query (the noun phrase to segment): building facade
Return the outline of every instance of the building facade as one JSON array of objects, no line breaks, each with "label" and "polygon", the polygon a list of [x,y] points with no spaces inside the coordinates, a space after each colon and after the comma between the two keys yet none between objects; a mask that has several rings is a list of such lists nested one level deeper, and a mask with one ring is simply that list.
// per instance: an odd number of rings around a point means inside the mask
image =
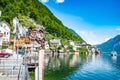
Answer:
[{"label": "building facade", "polygon": [[9,42],[10,38],[10,27],[7,22],[3,21],[1,22],[0,23],[0,33],[4,36],[0,37],[2,38],[2,41]]},{"label": "building facade", "polygon": [[22,26],[19,22],[19,20],[17,17],[13,18],[13,21],[14,31],[12,31],[18,35],[18,32],[20,36],[24,36],[25,38],[26,34],[26,28]]}]

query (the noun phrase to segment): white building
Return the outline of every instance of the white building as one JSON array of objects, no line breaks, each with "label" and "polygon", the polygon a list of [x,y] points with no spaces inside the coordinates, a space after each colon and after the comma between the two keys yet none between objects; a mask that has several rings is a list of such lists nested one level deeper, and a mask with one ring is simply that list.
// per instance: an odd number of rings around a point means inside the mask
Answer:
[{"label": "white building", "polygon": [[25,27],[23,27],[19,22],[19,28],[18,26],[19,34],[22,36],[26,36],[26,31]]},{"label": "white building", "polygon": [[49,43],[54,44],[61,45],[61,40],[59,39],[54,39],[49,41],[51,42]]},{"label": "white building", "polygon": [[9,42],[10,38],[10,27],[8,23],[4,21],[0,22],[0,33],[4,35],[0,38],[2,38],[2,41]]},{"label": "white building", "polygon": [[95,53],[96,49],[95,47],[92,47],[91,51],[92,49],[92,53]]},{"label": "white building", "polygon": [[45,43],[45,49],[49,49],[49,44],[47,40]]},{"label": "white building", "polygon": [[13,21],[14,31],[12,32],[16,33],[18,31],[20,35],[21,36],[25,36],[26,34],[26,28],[22,26],[19,22],[18,18],[16,16],[14,19],[13,17]]},{"label": "white building", "polygon": [[19,23],[19,21],[16,16],[14,19],[13,17],[13,23],[14,31],[12,32],[16,33],[16,29]]},{"label": "white building", "polygon": [[3,34],[1,32],[0,35],[0,50],[2,46],[2,38]]},{"label": "white building", "polygon": [[69,42],[71,43],[69,44],[73,46],[73,50],[76,51],[78,47],[79,48],[82,47],[80,42],[75,42],[70,40]]},{"label": "white building", "polygon": [[70,45],[75,46],[75,42],[73,41],[69,41],[70,43]]}]

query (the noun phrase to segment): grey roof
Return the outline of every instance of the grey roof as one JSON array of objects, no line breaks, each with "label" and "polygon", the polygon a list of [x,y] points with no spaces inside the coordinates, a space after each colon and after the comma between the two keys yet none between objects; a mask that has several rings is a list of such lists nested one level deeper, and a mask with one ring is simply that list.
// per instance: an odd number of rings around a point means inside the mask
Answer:
[{"label": "grey roof", "polygon": [[54,39],[49,41],[51,42],[49,43],[59,44],[60,43],[60,39]]}]

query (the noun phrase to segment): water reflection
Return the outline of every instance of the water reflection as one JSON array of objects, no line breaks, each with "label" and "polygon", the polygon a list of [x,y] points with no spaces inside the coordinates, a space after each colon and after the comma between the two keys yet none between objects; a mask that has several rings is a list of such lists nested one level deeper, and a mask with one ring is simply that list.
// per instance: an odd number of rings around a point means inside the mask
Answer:
[{"label": "water reflection", "polygon": [[80,58],[78,54],[74,55],[73,55],[72,59],[70,61],[69,66],[71,67],[75,67],[75,65],[80,63],[81,61],[81,56]]},{"label": "water reflection", "polygon": [[[105,55],[107,54],[97,55],[94,54],[87,56],[87,63],[84,63],[82,67],[81,67],[73,73],[65,78],[64,80],[120,80],[120,66],[119,64],[120,62],[117,62],[117,57],[112,57],[112,61],[116,61],[116,64],[113,64],[113,62],[111,62],[111,56]],[[91,59],[90,57],[91,55]]]},{"label": "water reflection", "polygon": [[44,72],[45,70],[44,80],[102,80],[100,79],[107,80],[119,80],[120,78],[120,64],[119,60],[120,60],[119,56],[113,57],[108,54],[97,55],[93,53],[88,53],[90,54],[82,54],[78,55],[70,54],[62,54],[51,56],[53,55],[46,55],[45,58],[45,68]]},{"label": "water reflection", "polygon": [[117,59],[117,56],[111,56],[113,63],[116,63]]},{"label": "water reflection", "polygon": [[64,54],[59,54],[59,56],[57,55],[52,56],[54,55],[50,56],[52,55],[46,55],[45,58],[45,68],[54,69],[58,69],[62,66],[69,67],[75,67],[76,65],[81,63],[81,57],[79,55],[67,54],[68,55]]},{"label": "water reflection", "polygon": [[81,67],[84,62],[86,58],[85,59],[86,56],[82,54],[81,55],[77,55],[76,53],[76,55],[72,54],[60,54],[58,55],[53,55],[55,56],[47,55],[45,57],[45,68],[44,72],[45,70],[44,80],[61,80],[65,77],[69,75],[79,68],[80,67]]}]

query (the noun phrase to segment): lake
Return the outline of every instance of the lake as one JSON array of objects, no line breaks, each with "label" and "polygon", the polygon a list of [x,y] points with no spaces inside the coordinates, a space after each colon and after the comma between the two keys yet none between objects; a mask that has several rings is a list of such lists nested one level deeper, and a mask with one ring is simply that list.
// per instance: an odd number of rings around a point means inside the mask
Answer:
[{"label": "lake", "polygon": [[44,80],[120,80],[120,55],[117,55],[117,57],[111,57],[110,53],[105,53],[100,55],[90,54],[82,54],[78,55],[68,54],[64,55],[62,54],[54,56],[52,55],[46,55],[45,58],[45,62],[44,66],[45,64],[44,71]]}]

